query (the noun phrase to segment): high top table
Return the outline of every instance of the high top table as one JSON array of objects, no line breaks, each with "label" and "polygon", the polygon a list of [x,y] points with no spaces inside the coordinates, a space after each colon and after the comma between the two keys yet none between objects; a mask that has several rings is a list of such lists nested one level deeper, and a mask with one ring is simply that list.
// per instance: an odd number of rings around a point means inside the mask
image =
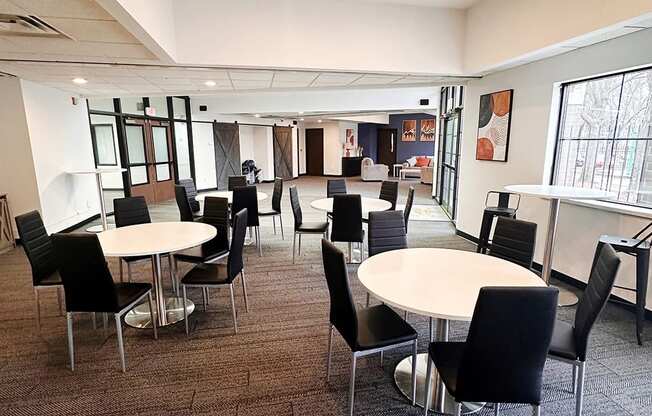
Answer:
[{"label": "high top table", "polygon": [[[227,198],[229,204],[232,204],[233,196],[233,191],[212,191],[199,194],[195,197],[196,200],[203,202],[206,197],[214,197]],[[260,201],[267,199],[268,195],[263,192],[257,192],[257,200]]]},{"label": "high top table", "polygon": [[[376,198],[361,197],[362,215],[363,218],[368,219],[369,212],[374,211],[385,211],[391,209],[391,203],[382,199]],[[321,198],[323,199],[318,199],[311,202],[311,207],[318,210],[332,213],[333,207],[333,198]]]},{"label": "high top table", "polygon": [[[542,268],[542,278],[548,285],[552,269],[552,263],[559,208],[561,200],[609,199],[615,197],[616,193],[593,189],[552,185],[509,185],[504,188],[510,192],[518,193],[527,196],[537,197],[550,200],[549,215],[548,223]],[[574,305],[578,302],[578,298],[575,294],[568,290],[563,288],[559,288],[559,306],[570,306]]]},{"label": "high top table", "polygon": [[[110,257],[121,257],[152,256],[153,262],[153,284],[156,301],[156,309],[155,314],[159,327],[171,325],[184,319],[183,307],[184,303],[182,297],[165,297],[161,276],[161,255],[167,254],[197,246],[214,238],[217,234],[217,229],[209,224],[189,222],[159,222],[141,224],[116,228],[99,233],[98,237],[105,256]],[[152,323],[150,318],[149,305],[147,301],[133,309],[125,315],[125,322],[132,327],[141,328],[150,328]],[[188,315],[194,311],[194,304],[188,300],[187,305]]]},{"label": "high top table", "polygon": [[105,231],[109,229],[104,198],[101,175],[104,173],[113,173],[124,172],[127,170],[123,168],[103,168],[99,169],[95,169],[74,171],[67,172],[72,175],[87,175],[92,174],[95,176],[100,205],[100,209],[101,225],[88,227],[85,231],[92,232],[98,232]]},{"label": "high top table", "polygon": [[[433,319],[437,319],[437,341],[448,341],[449,321],[471,321],[480,288],[488,286],[507,286],[542,287],[546,284],[533,272],[523,267],[499,258],[477,253],[457,250],[432,248],[411,248],[390,251],[375,255],[365,260],[358,269],[358,279],[371,295],[387,304],[412,313],[427,316],[431,319],[430,339],[433,339]],[[444,386],[435,369],[432,374],[432,399],[431,408],[440,412],[453,413],[453,400],[447,394]],[[397,365],[394,375],[396,385],[406,397],[411,398],[412,357],[408,356]],[[425,396],[425,377],[428,357],[428,353],[420,353],[417,359],[417,404],[423,407]],[[471,413],[480,409],[484,403],[464,403],[464,413]]]}]

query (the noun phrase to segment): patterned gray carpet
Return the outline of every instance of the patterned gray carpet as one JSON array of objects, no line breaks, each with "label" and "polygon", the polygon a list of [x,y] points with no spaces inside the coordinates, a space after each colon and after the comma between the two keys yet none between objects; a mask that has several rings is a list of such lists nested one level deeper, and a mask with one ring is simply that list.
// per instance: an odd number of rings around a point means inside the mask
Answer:
[{"label": "patterned gray carpet", "polygon": [[[236,290],[239,332],[233,335],[228,290],[212,291],[208,313],[198,309],[191,317],[192,334],[186,338],[182,324],[160,329],[158,342],[153,339],[151,332],[127,328],[124,335],[128,373],[120,373],[114,328],[93,330],[88,316],[79,316],[75,321],[76,372],[67,369],[65,318],[58,315],[55,292],[42,294],[42,334],[36,333],[30,270],[22,248],[0,256],[0,315],[0,415],[336,415],[345,414],[350,357],[344,342],[335,336],[331,381],[326,384],[325,373],[328,321],[328,297],[316,238],[305,237],[304,250],[296,265],[291,265],[291,228],[293,223],[286,190],[283,200],[286,239],[272,233],[271,219],[263,220],[263,258],[259,257],[254,247],[245,248],[250,310],[246,314],[239,286]],[[635,345],[632,315],[610,304],[593,332],[586,386],[585,415],[648,415],[652,397],[652,332],[648,331],[644,348]],[[393,385],[393,367],[410,349],[387,352],[383,369],[375,356],[358,362],[355,409],[357,415],[421,415],[421,409],[412,408]],[[549,360],[545,370],[543,415],[574,415],[574,399],[571,393],[571,367]],[[475,246],[456,236],[450,223],[421,221],[410,224],[409,246],[471,249]],[[312,210],[308,202],[325,194],[325,179],[303,178],[292,183],[299,187],[306,220],[323,218],[323,213]],[[154,220],[178,219],[173,202],[151,207]],[[377,195],[379,184],[350,180],[349,190],[372,196]],[[421,333],[419,351],[425,351],[428,328],[427,319],[412,315],[408,319]],[[354,296],[362,307],[365,297],[352,265],[350,270]],[[530,415],[528,406],[504,406],[503,415]],[[464,339],[468,325],[452,322],[451,339]],[[419,183],[416,204],[430,204],[429,189]],[[146,265],[137,269],[137,280],[150,281],[150,268]],[[560,319],[572,320],[573,309],[559,309]],[[190,290],[190,297],[199,303],[201,293]],[[400,203],[404,202],[407,188],[402,184]],[[111,267],[117,277],[117,263],[111,259]],[[271,184],[259,186],[271,194]],[[491,408],[477,414],[492,414]]]}]

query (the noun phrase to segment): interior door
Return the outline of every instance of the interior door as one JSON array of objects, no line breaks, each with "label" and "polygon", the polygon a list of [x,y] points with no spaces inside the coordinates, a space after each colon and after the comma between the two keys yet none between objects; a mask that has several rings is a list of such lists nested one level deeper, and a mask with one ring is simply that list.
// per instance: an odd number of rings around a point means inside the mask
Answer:
[{"label": "interior door", "polygon": [[172,150],[172,138],[169,123],[164,121],[157,121],[137,119],[128,119],[125,125],[127,156],[127,162],[130,190],[131,196],[144,196],[148,203],[153,203],[165,201],[174,198],[174,186]]},{"label": "interior door", "polygon": [[323,147],[324,149],[323,129],[320,128],[316,129],[306,129],[305,137],[306,149],[306,171],[307,175],[315,176],[319,176],[323,175]]},{"label": "interior door", "polygon": [[379,128],[377,135],[377,163],[387,165],[392,173],[393,171],[392,167],[396,162],[397,129]]},{"label": "interior door", "polygon": [[292,144],[292,127],[287,127],[273,126],[273,146],[274,162],[275,176],[285,179],[290,179],[293,177]]},{"label": "interior door", "polygon": [[215,158],[215,162],[217,177],[217,183],[218,189],[227,189],[229,176],[234,176],[241,175],[242,171],[240,157],[239,126],[235,123],[217,123],[213,123]]}]

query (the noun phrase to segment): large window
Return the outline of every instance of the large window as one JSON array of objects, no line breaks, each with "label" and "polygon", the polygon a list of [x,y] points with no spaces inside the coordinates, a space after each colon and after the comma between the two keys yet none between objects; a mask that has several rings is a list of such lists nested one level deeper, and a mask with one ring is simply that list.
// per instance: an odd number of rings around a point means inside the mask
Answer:
[{"label": "large window", "polygon": [[562,106],[560,116],[554,178],[554,184],[607,190],[617,193],[616,202],[652,208],[652,68],[598,78],[565,84],[562,91]]}]

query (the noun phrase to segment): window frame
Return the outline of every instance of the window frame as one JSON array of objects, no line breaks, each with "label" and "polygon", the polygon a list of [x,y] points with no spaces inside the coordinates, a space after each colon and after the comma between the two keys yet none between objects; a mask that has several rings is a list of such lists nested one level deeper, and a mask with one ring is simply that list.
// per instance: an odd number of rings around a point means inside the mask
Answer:
[{"label": "window frame", "polygon": [[[115,144],[116,140],[113,125],[109,123],[101,123],[99,124],[91,124],[91,136],[95,166],[97,167],[112,166],[110,167],[118,166],[117,153]],[[97,144],[96,127],[109,127],[111,131],[112,142],[111,142],[113,153],[113,163],[100,163],[98,149]]]}]

